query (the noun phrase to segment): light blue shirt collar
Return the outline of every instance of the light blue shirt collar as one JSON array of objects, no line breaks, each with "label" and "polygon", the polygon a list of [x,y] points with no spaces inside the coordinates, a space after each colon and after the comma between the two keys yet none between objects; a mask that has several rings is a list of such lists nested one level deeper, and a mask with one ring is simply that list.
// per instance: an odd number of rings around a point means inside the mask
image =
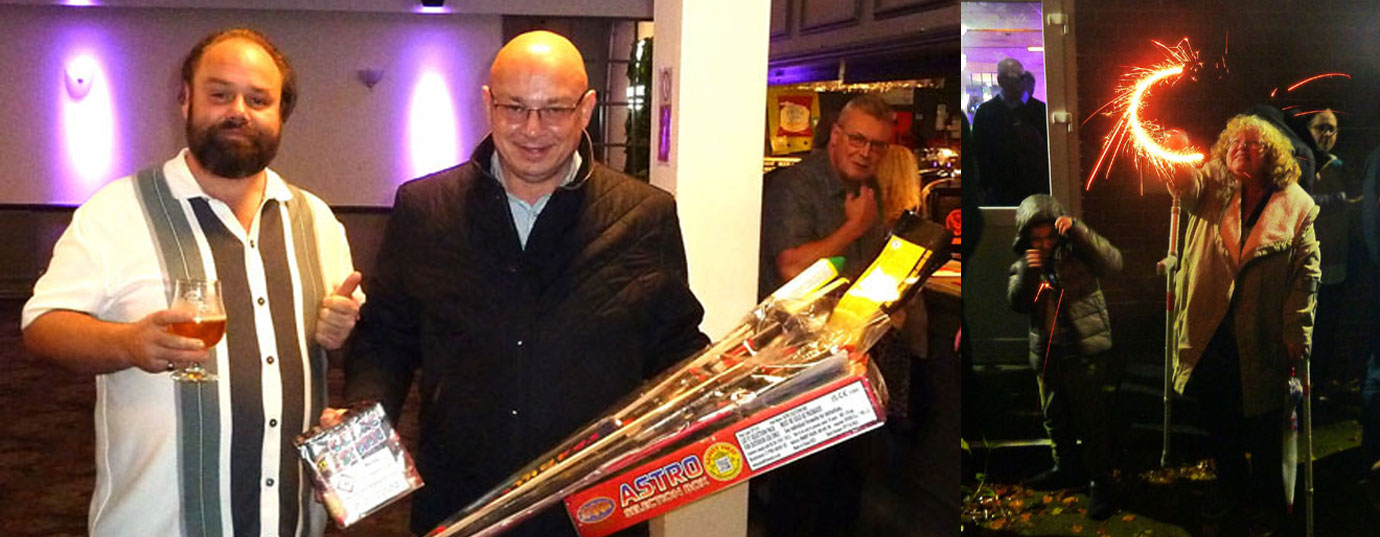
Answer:
[{"label": "light blue shirt collar", "polygon": [[[504,190],[507,198],[511,216],[521,244],[524,250],[527,241],[538,217],[547,204],[551,196],[550,194],[544,195],[530,204],[508,191],[504,177],[499,155],[495,150],[490,163],[490,172]],[[565,186],[573,183],[584,161],[578,151],[573,153],[568,170],[559,186]]]}]

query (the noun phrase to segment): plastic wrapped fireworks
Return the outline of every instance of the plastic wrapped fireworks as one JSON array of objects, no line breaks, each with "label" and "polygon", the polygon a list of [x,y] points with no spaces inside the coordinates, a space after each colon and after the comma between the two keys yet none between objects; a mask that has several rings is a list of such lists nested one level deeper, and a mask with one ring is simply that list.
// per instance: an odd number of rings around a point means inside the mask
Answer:
[{"label": "plastic wrapped fireworks", "polygon": [[[770,417],[778,421],[793,419],[781,409],[818,395],[822,389],[859,378],[868,387],[858,406],[875,406],[886,400],[880,379],[865,352],[889,329],[888,313],[901,305],[927,277],[947,261],[951,234],[941,226],[912,217],[901,220],[878,259],[852,284],[838,276],[839,260],[821,260],[761,302],[727,335],[648,382],[601,417],[586,426],[428,533],[427,537],[497,535],[553,503],[625,472],[674,454],[717,434]],[[742,459],[742,449],[735,445],[732,451],[706,452],[704,458],[668,466],[668,471],[683,478],[696,471],[707,472],[718,460],[726,469]],[[591,518],[605,517],[614,507],[612,499],[600,497],[572,509],[589,512]],[[764,470],[789,461],[771,441],[762,441],[761,457],[771,458]],[[875,428],[886,413],[875,412],[873,419],[855,422]],[[860,392],[851,388],[828,397],[842,400]],[[830,446],[827,437],[801,452]]]},{"label": "plastic wrapped fireworks", "polygon": [[374,402],[348,408],[337,425],[324,429],[316,427],[294,439],[299,453],[306,462],[322,501],[338,527],[346,527],[422,486],[422,481],[409,455],[389,422],[381,404]]}]

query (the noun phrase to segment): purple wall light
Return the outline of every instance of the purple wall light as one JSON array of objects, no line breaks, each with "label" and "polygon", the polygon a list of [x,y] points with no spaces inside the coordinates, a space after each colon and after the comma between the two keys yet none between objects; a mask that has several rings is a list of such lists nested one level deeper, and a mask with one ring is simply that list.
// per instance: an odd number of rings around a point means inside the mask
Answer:
[{"label": "purple wall light", "polygon": [[408,110],[408,152],[410,177],[418,177],[453,166],[460,161],[460,142],[458,138],[458,122],[452,94],[446,81],[440,72],[429,69],[423,69],[413,89]]},{"label": "purple wall light", "polygon": [[60,88],[61,126],[67,166],[66,181],[55,189],[55,202],[79,202],[85,200],[110,177],[115,147],[115,115],[109,80],[102,65],[95,55],[88,53],[77,53],[64,63],[65,70]]}]

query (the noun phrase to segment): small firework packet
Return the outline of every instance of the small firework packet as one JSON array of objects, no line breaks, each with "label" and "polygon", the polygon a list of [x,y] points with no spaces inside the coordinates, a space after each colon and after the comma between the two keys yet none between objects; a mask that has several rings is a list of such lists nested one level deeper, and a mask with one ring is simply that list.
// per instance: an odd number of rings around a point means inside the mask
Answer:
[{"label": "small firework packet", "polygon": [[311,475],[319,497],[338,527],[344,528],[421,487],[423,483],[412,460],[379,403],[369,402],[350,407],[343,415],[340,423],[330,428],[315,427],[297,437],[294,442]]}]

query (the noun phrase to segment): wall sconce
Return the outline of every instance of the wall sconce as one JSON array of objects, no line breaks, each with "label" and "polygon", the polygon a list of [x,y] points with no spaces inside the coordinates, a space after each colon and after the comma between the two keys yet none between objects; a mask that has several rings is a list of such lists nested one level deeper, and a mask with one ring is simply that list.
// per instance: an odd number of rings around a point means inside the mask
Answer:
[{"label": "wall sconce", "polygon": [[94,60],[88,56],[81,56],[69,62],[65,72],[65,87],[70,98],[74,100],[80,100],[86,97],[90,92],[97,69]]},{"label": "wall sconce", "polygon": [[383,70],[376,68],[370,68],[366,69],[360,69],[356,72],[358,80],[371,90],[374,86],[380,82],[383,76]]}]

